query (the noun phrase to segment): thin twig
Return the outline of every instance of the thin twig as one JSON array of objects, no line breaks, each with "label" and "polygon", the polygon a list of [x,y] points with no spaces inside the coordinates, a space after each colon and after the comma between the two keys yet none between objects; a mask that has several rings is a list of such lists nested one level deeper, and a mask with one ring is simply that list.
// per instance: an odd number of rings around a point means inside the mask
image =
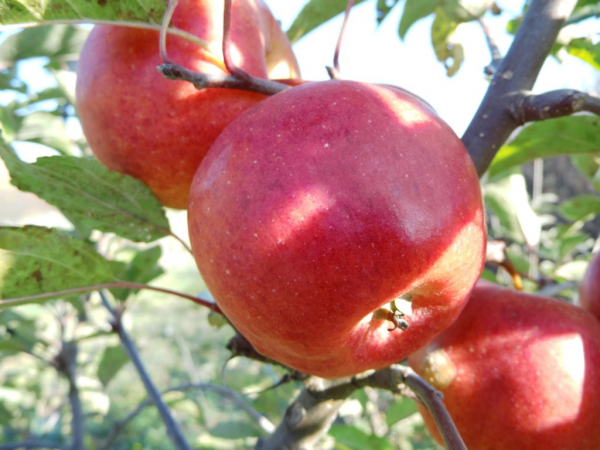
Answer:
[{"label": "thin twig", "polygon": [[172,295],[187,299],[206,307],[218,313],[222,314],[221,310],[215,303],[186,294],[168,289],[137,283],[121,281],[98,284],[74,288],[64,290],[15,298],[10,299],[0,300],[0,309],[7,307],[12,307],[47,299],[85,292],[96,291],[103,289],[121,288],[134,289],[145,289]]},{"label": "thin twig", "polygon": [[157,409],[166,428],[167,433],[176,450],[191,450],[191,447],[187,441],[179,425],[176,421],[162,398],[160,393],[151,378],[142,361],[134,343],[122,324],[121,319],[121,313],[112,308],[103,292],[99,291],[104,306],[113,316],[114,321],[113,327],[118,334],[122,344],[140,377],[149,396],[152,402]]},{"label": "thin twig", "polygon": [[341,48],[342,43],[346,28],[349,18],[351,10],[354,4],[354,0],[348,0],[345,12],[345,14],[342,26],[335,49],[333,63],[333,67],[328,67],[326,68],[331,79],[337,79],[341,78],[341,73],[339,63],[339,55]]},{"label": "thin twig", "polygon": [[157,69],[164,77],[168,79],[188,81],[194,85],[198,90],[209,88],[228,88],[255,92],[267,95],[272,95],[283,91],[290,88],[290,86],[274,81],[253,77],[248,80],[241,79],[235,76],[222,74],[206,74],[195,72],[179,65],[171,63],[158,66]]},{"label": "thin twig", "polygon": [[563,24],[573,10],[577,0],[532,0],[510,48],[492,79],[483,101],[464,134],[462,139],[473,161],[479,176],[484,174],[500,147],[520,124],[508,110],[512,100],[509,96],[514,93],[531,90],[543,64],[552,47]]},{"label": "thin twig", "polygon": [[[161,396],[171,392],[182,392],[196,389],[199,390],[213,391],[230,400],[246,412],[257,424],[265,433],[272,433],[275,428],[274,424],[248,404],[239,393],[229,388],[211,383],[188,383],[174,386],[162,391]],[[109,450],[118,435],[130,421],[134,419],[141,411],[147,407],[152,405],[151,399],[146,399],[122,419],[114,424],[109,436],[100,450]]]},{"label": "thin twig", "polygon": [[166,9],[164,13],[160,29],[159,42],[159,52],[161,59],[163,63],[171,63],[170,59],[168,58],[167,47],[167,37],[170,23],[176,8],[179,0],[170,0],[167,5]]}]

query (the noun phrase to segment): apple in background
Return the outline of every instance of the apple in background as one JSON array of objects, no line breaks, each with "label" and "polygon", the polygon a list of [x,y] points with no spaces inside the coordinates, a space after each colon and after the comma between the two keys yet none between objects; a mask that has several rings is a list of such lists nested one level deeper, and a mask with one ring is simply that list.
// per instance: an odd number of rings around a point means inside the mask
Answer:
[{"label": "apple in background", "polygon": [[[193,180],[188,211],[189,231],[196,263],[213,296],[233,325],[264,355],[303,372],[327,378],[342,377],[396,363],[425,344],[456,319],[482,269],[485,250],[484,217],[478,179],[470,159],[459,138],[424,101],[406,91],[357,82],[332,80],[305,84],[268,98],[234,119],[214,143]],[[403,296],[396,303],[409,326],[395,328],[386,318],[395,313],[378,309]]]},{"label": "apple in background", "polygon": [[593,254],[583,279],[579,287],[579,304],[598,319],[600,319],[600,252]]},{"label": "apple in background", "polygon": [[[424,378],[443,393],[446,406],[468,448],[479,450],[535,450],[600,449],[600,428],[597,423],[600,416],[600,324],[587,311],[568,303],[511,290],[480,281],[475,288],[467,305],[455,323],[424,348],[409,357],[409,364]],[[423,406],[418,405],[428,430],[442,444],[441,437],[431,416]]]},{"label": "apple in background", "polygon": [[[76,89],[76,105],[87,140],[96,157],[110,169],[130,175],[143,181],[165,206],[183,209],[187,206],[189,187],[195,171],[212,143],[226,125],[243,111],[266,97],[260,94],[230,89],[206,89],[198,92],[189,82],[165,80],[155,68],[162,63],[158,49],[159,35],[158,31],[116,26],[95,26],[81,52]],[[267,78],[272,64],[278,76],[299,78],[298,67],[289,42],[266,6],[254,0],[234,0],[232,8],[232,53],[237,65],[255,77]],[[173,25],[204,40],[218,58],[222,58],[223,0],[180,0],[172,20]],[[199,46],[180,37],[169,35],[167,41],[169,59],[197,72],[213,74],[225,73],[223,68]]]}]

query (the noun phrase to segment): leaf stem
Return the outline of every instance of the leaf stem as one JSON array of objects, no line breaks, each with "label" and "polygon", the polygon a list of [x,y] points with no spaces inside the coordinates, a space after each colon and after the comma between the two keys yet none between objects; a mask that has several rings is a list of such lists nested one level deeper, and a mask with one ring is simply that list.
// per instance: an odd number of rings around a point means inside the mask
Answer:
[{"label": "leaf stem", "polygon": [[0,309],[46,300],[52,298],[59,297],[86,292],[95,291],[103,289],[121,288],[134,289],[145,289],[163,293],[173,295],[193,301],[193,302],[206,307],[218,313],[222,314],[221,310],[215,303],[196,297],[176,291],[164,288],[157,287],[144,284],[122,281],[104,283],[79,287],[58,291],[8,299],[0,300]]},{"label": "leaf stem", "polygon": [[339,61],[339,55],[343,39],[349,18],[351,10],[354,4],[354,0],[348,0],[345,12],[345,14],[342,26],[335,49],[333,63],[333,67],[327,67],[328,73],[331,79],[339,79],[341,76]]}]

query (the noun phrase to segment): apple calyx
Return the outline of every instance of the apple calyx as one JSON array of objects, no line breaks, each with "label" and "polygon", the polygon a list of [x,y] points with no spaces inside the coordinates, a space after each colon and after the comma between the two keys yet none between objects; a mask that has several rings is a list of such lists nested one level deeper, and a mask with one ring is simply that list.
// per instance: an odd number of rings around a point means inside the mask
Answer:
[{"label": "apple calyx", "polygon": [[[387,307],[379,308],[373,312],[373,320],[386,320],[391,322],[395,326],[392,328],[388,328],[388,331],[393,331],[397,329],[404,331],[409,328],[409,323],[404,319],[405,315],[401,310],[395,309],[388,309]],[[391,308],[394,308],[394,302],[390,303]]]}]

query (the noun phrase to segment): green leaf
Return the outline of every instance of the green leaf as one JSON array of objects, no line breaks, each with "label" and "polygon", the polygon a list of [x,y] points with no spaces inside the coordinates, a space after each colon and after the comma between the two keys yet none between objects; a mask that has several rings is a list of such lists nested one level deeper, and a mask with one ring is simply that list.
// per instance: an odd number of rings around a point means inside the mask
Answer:
[{"label": "green leaf", "polygon": [[[303,8],[287,32],[288,37],[292,43],[296,42],[302,37],[325,22],[331,19],[337,15],[345,11],[347,4],[347,0],[310,0]],[[360,4],[364,0],[356,0],[354,6]]]},{"label": "green leaf", "polygon": [[587,153],[589,154],[578,154],[570,156],[571,163],[589,180],[593,180],[596,174],[600,168],[600,154]]},{"label": "green leaf", "polygon": [[435,12],[438,5],[438,0],[406,0],[399,26],[398,32],[401,39],[405,38],[407,32],[411,26],[419,20]]},{"label": "green leaf", "polygon": [[520,171],[515,170],[505,172],[491,180],[484,186],[484,196],[486,204],[500,222],[503,235],[517,242],[535,245],[539,242],[541,230],[541,222],[529,204],[528,194],[524,178]]},{"label": "green leaf", "polygon": [[588,261],[577,260],[575,261],[571,261],[557,268],[554,272],[554,277],[556,277],[571,281],[579,281],[583,279],[585,273],[588,266]]},{"label": "green leaf", "polygon": [[344,445],[349,449],[354,450],[363,450],[367,449],[372,450],[393,450],[394,447],[391,445],[389,441],[374,435],[369,435],[355,427],[347,425],[333,425],[328,434],[336,439],[336,441]]},{"label": "green leaf", "polygon": [[507,169],[538,158],[544,158],[569,154],[594,153],[600,152],[600,120],[594,116],[571,116],[537,122],[525,127],[513,141],[506,145],[502,146],[493,161],[489,169],[489,176],[493,177],[497,174]]},{"label": "green leaf", "polygon": [[0,46],[0,65],[7,66],[13,65],[20,60],[37,57],[47,57],[51,59],[78,55],[90,31],[70,25],[53,25],[48,26],[28,28],[7,37]]},{"label": "green leaf", "polygon": [[[165,272],[157,265],[162,253],[160,246],[156,246],[151,248],[138,252],[129,264],[124,264],[119,270],[114,272],[117,279],[125,281],[140,283],[145,284],[163,274]],[[138,291],[129,289],[119,288],[110,290],[116,298],[123,301],[131,294]]]},{"label": "green leaf", "polygon": [[594,218],[594,216],[600,213],[600,197],[590,194],[583,194],[575,197],[561,204],[558,209],[561,215],[568,220],[575,221],[586,219],[590,220]]},{"label": "green leaf", "polygon": [[592,17],[600,17],[600,5],[597,0],[580,0],[574,10],[571,16],[565,22],[563,26],[566,26],[577,23]]},{"label": "green leaf", "polygon": [[597,70],[600,70],[600,43],[593,44],[589,39],[574,39],[565,47],[568,53],[584,61]]},{"label": "green leaf", "polygon": [[98,378],[104,387],[106,387],[119,371],[123,367],[129,362],[129,358],[124,348],[120,345],[105,347],[100,360],[96,373]]},{"label": "green leaf", "polygon": [[98,19],[116,21],[130,21],[160,24],[166,5],[163,0],[124,0],[114,1],[100,0],[96,1],[80,0],[47,0],[43,1],[25,0],[0,0],[0,24],[16,24],[57,20],[78,20],[82,22],[88,22],[92,19]]},{"label": "green leaf", "polygon": [[406,418],[410,416],[418,411],[415,402],[405,397],[401,397],[401,398],[391,405],[386,412],[386,422],[389,427],[393,426],[397,422]]},{"label": "green leaf", "polygon": [[[22,228],[12,227],[0,227],[0,299],[14,298],[58,291],[114,281],[114,277],[106,260],[94,250],[90,244],[70,237],[59,230],[33,226],[27,226]],[[9,306],[16,306],[16,303],[4,304],[0,301],[0,309]],[[34,303],[31,301],[24,301],[17,304]]]},{"label": "green leaf", "polygon": [[385,19],[391,10],[398,4],[399,0],[377,0],[376,9],[377,17],[377,21],[380,25]]},{"label": "green leaf", "polygon": [[464,49],[461,43],[451,42],[451,37],[460,23],[449,18],[441,7],[436,10],[436,16],[432,25],[431,32],[431,38],[434,50],[438,61],[443,62],[446,67],[447,72],[447,76],[451,77],[457,72],[464,60]]},{"label": "green leaf", "polygon": [[13,418],[13,413],[6,406],[4,402],[0,402],[0,425],[4,426],[8,428],[11,424],[11,422]]},{"label": "green leaf", "polygon": [[5,90],[12,90],[23,93],[27,91],[27,87],[25,83],[17,77],[16,71],[14,67],[4,69],[0,70],[0,91]]},{"label": "green leaf", "polygon": [[32,192],[57,208],[84,227],[88,227],[107,232],[112,232],[136,242],[149,242],[163,237],[169,233],[169,224],[164,210],[148,188],[140,181],[128,176],[108,170],[95,159],[60,156],[40,158],[33,164],[27,164],[19,160],[9,148],[0,142],[0,155],[4,160],[11,176],[11,183],[23,191]]}]

